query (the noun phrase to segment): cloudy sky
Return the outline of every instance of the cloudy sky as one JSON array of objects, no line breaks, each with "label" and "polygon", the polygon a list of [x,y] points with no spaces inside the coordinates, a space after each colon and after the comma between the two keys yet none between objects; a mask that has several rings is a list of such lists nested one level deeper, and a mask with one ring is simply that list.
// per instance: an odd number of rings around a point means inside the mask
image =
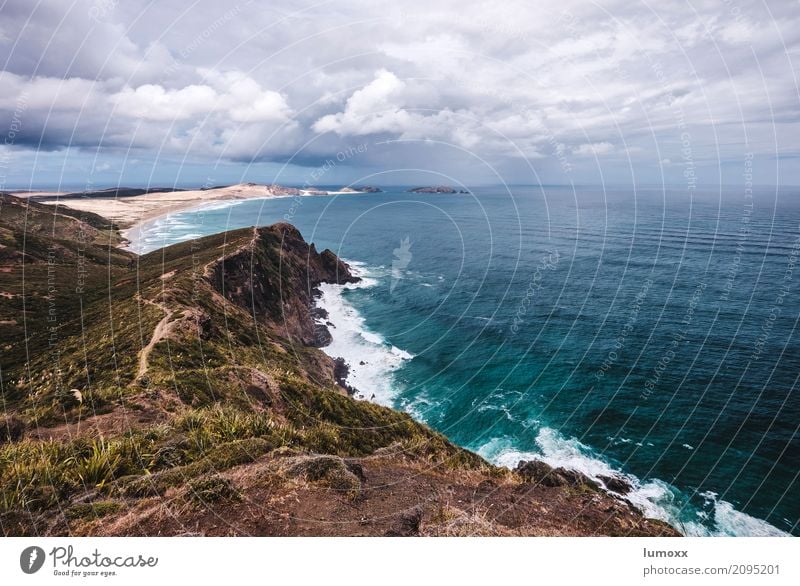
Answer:
[{"label": "cloudy sky", "polygon": [[800,106],[796,63],[800,57],[800,10],[796,1],[696,0],[691,1],[515,2],[337,0],[318,2],[266,0],[176,2],[133,0],[0,0],[0,188],[37,186],[177,185],[220,184],[242,181],[300,183],[432,183],[682,184],[694,177],[699,185],[740,182],[746,159],[751,158],[756,183],[800,185]]}]

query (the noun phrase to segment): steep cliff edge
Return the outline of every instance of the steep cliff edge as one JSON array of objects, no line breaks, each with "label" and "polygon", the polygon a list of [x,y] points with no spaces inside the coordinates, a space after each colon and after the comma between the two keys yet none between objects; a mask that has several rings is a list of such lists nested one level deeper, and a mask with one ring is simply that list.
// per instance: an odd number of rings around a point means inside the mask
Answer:
[{"label": "steep cliff edge", "polygon": [[279,325],[287,336],[298,340],[307,345],[321,345],[325,340],[325,335],[315,323],[310,310],[316,287],[323,282],[334,283],[357,282],[358,278],[351,275],[348,266],[329,250],[318,253],[313,244],[306,243],[299,231],[292,225],[283,223],[254,231],[254,239],[250,245],[224,258],[213,266],[211,278],[214,286],[226,299],[249,310],[259,319]]},{"label": "steep cliff edge", "polygon": [[[623,499],[604,492],[582,475],[537,464],[513,471],[497,468],[400,412],[350,398],[337,383],[334,362],[314,346],[325,340],[310,312],[317,284],[352,280],[348,267],[329,251],[319,253],[289,224],[233,231],[183,243],[140,257],[116,250],[116,230],[96,216],[62,214],[57,209],[5,197],[0,208],[0,293],[0,321],[15,324],[2,330],[0,371],[5,411],[0,418],[0,531],[11,535],[676,535],[668,524],[646,519]],[[29,231],[31,218],[39,228]]]}]

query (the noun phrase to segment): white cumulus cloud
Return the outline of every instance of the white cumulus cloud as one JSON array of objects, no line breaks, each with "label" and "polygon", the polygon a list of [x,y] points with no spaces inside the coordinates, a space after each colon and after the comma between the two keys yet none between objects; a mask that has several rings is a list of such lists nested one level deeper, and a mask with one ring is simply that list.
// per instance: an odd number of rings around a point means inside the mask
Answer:
[{"label": "white cumulus cloud", "polygon": [[322,117],[313,124],[313,128],[317,133],[334,132],[341,135],[361,135],[388,132],[400,133],[410,124],[411,116],[401,106],[401,94],[406,85],[394,74],[386,70],[380,70],[369,84],[353,93],[347,101],[343,111]]}]

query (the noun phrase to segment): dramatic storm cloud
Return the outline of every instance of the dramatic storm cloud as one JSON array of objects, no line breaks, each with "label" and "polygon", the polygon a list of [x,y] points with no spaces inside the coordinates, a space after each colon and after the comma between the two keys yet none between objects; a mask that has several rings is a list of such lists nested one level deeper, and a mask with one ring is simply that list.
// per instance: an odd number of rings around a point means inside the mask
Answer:
[{"label": "dramatic storm cloud", "polygon": [[6,138],[2,153],[5,186],[82,181],[90,175],[97,183],[195,182],[210,174],[218,182],[240,180],[298,182],[337,153],[348,153],[327,180],[351,181],[384,170],[410,169],[385,180],[400,181],[428,171],[466,183],[681,182],[689,166],[702,184],[740,176],[744,159],[752,153],[757,181],[800,183],[796,162],[800,156],[798,86],[793,63],[800,38],[800,13],[793,2],[540,2],[373,2],[353,0],[316,3],[242,1],[236,5],[202,0],[192,4],[109,0],[10,0],[0,5],[0,118]]}]

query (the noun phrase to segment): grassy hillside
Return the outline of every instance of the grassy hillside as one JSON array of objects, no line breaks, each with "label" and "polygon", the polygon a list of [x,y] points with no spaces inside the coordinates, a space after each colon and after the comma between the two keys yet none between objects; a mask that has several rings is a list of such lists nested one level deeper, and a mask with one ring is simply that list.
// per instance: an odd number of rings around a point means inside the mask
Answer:
[{"label": "grassy hillside", "polygon": [[100,217],[2,196],[0,211],[0,376],[3,410],[0,420],[0,528],[5,535],[46,534],[173,534],[342,535],[675,534],[666,524],[644,519],[623,500],[604,493],[586,477],[537,467],[535,474],[498,469],[402,413],[353,399],[335,382],[333,362],[315,346],[325,337],[310,315],[314,289],[320,282],[342,282],[352,278],[345,264],[329,251],[319,253],[290,225],[238,230],[180,244],[140,257],[121,251],[117,229]]}]

